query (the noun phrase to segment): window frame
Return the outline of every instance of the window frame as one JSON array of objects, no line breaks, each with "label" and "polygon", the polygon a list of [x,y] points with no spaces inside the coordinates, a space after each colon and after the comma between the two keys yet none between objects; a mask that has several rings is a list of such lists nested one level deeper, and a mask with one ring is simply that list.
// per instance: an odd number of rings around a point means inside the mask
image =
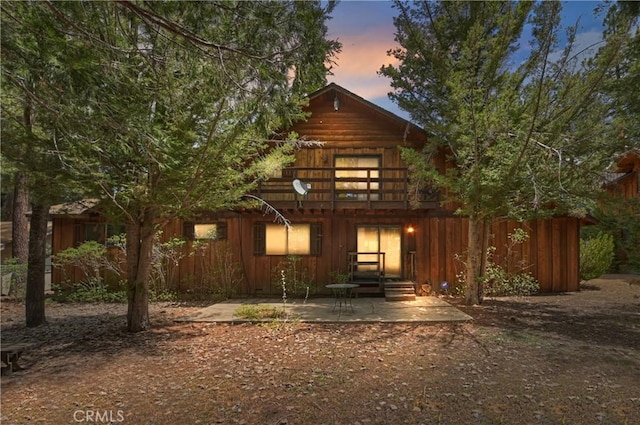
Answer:
[{"label": "window frame", "polygon": [[125,225],[121,224],[115,224],[111,222],[97,221],[93,222],[87,221],[82,221],[75,224],[76,228],[75,233],[75,246],[79,246],[86,242],[94,241],[106,246],[111,246],[114,244],[109,241],[111,237],[126,233]]},{"label": "window frame", "polygon": [[[199,220],[194,222],[190,221],[183,223],[183,237],[187,240],[210,241],[214,241],[227,240],[227,222],[223,220],[212,221],[206,220]],[[198,225],[216,225],[216,234],[214,238],[204,237],[197,238],[195,228]]]},{"label": "window frame", "polygon": [[[304,222],[292,223],[292,227],[303,225],[309,225],[309,248],[308,253],[290,253],[288,247],[289,245],[287,240],[287,250],[283,253],[267,253],[267,226],[285,226],[264,222],[255,222],[253,231],[254,241],[254,256],[286,256],[290,255],[303,256],[320,256],[322,252],[322,224],[318,222]],[[289,232],[287,232],[287,239],[289,236]]]},{"label": "window frame", "polygon": [[[334,154],[334,186],[335,198],[341,200],[367,201],[374,200],[380,200],[381,195],[382,155],[378,154]],[[377,167],[339,167],[337,162],[342,159],[373,159],[377,160]],[[375,170],[377,174],[375,177],[371,177],[371,172],[367,171],[367,176],[363,177],[355,174],[366,170]],[[347,182],[342,179],[364,179],[368,179],[364,181],[355,181]],[[353,175],[337,175],[340,173],[349,173],[350,168],[353,170]],[[341,184],[348,184],[355,185],[355,187],[341,187]]]}]

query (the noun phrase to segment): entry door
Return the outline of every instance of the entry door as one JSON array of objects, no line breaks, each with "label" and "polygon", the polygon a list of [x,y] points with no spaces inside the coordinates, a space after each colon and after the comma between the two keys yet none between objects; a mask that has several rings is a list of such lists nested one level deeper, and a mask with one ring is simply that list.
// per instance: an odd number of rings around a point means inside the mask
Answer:
[{"label": "entry door", "polygon": [[[385,277],[390,278],[397,277],[401,277],[401,242],[402,230],[400,226],[388,226],[365,225],[357,227],[357,249],[358,253],[376,253],[374,254],[359,254],[357,262],[364,264],[377,261],[380,253],[384,253],[385,261]],[[373,270],[377,266],[364,266],[369,267]],[[362,267],[358,268],[363,271]]]}]

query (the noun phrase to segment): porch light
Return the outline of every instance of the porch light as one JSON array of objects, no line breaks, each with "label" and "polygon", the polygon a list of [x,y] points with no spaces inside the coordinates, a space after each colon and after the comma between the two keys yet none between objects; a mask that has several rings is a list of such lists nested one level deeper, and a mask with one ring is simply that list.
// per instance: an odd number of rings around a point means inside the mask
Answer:
[{"label": "porch light", "polygon": [[339,110],[340,102],[337,96],[337,94],[334,99],[334,111],[338,111]]},{"label": "porch light", "polygon": [[413,234],[415,232],[415,228],[411,225],[409,225],[406,230],[408,234]]}]

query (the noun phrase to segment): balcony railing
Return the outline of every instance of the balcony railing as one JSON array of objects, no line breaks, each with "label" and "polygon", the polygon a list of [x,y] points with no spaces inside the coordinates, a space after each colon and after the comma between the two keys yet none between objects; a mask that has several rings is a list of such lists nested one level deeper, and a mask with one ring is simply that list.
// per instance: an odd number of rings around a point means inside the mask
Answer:
[{"label": "balcony railing", "polygon": [[[326,168],[287,168],[282,171],[282,176],[272,178],[260,185],[255,194],[276,207],[282,208],[327,209],[408,209],[412,207],[412,201],[417,202],[417,208],[437,208],[439,199],[437,191],[427,190],[410,193],[408,170],[404,168],[350,168],[328,167]],[[294,190],[292,183],[296,178],[309,186],[307,195],[300,195]]]}]

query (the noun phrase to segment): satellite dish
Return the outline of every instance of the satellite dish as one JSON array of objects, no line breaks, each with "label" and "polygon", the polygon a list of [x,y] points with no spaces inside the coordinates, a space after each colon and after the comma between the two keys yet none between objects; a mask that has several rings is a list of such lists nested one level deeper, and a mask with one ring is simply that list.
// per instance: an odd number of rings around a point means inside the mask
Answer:
[{"label": "satellite dish", "polygon": [[304,183],[300,180],[299,179],[295,179],[292,183],[294,190],[300,195],[306,195],[309,191],[312,185]]}]

